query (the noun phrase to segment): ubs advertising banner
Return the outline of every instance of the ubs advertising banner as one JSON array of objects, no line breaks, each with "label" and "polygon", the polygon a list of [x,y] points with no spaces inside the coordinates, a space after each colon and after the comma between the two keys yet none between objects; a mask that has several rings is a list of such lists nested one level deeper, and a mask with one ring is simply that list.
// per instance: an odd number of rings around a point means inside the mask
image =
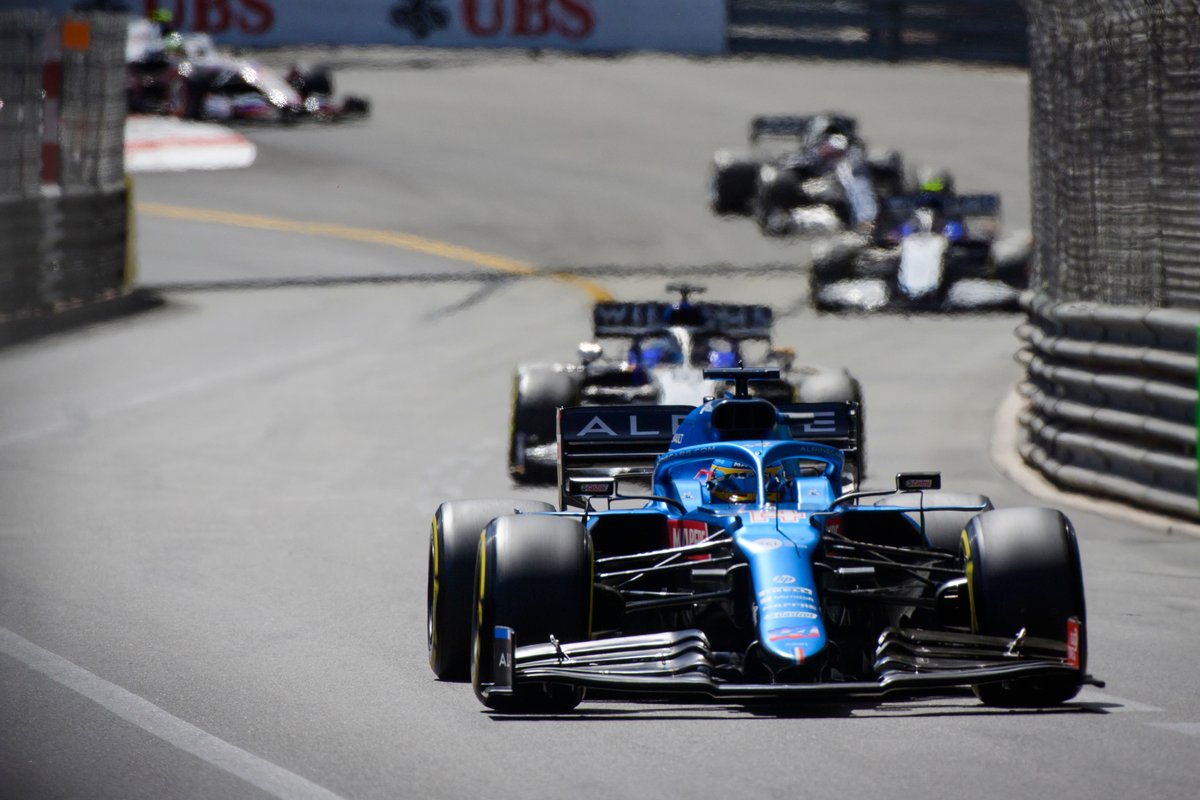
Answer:
[{"label": "ubs advertising banner", "polygon": [[182,32],[209,32],[220,45],[277,46],[296,44],[388,44],[442,47],[503,47],[601,51],[653,50],[697,54],[724,53],[726,32],[726,0],[130,0],[0,0],[0,9],[39,8],[59,12],[75,10],[121,10],[145,16],[158,9],[171,12],[172,24]]}]

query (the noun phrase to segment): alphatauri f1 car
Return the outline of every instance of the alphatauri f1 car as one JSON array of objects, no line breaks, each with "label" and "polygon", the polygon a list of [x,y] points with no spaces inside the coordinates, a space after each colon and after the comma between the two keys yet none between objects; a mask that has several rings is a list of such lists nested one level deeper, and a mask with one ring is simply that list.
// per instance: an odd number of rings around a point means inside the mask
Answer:
[{"label": "alphatauri f1 car", "polygon": [[[705,398],[724,393],[725,383],[704,378],[703,370],[710,367],[763,366],[778,368],[780,377],[755,383],[753,393],[774,401],[854,401],[861,411],[863,397],[859,383],[846,369],[796,365],[793,350],[773,347],[771,340],[773,313],[770,306],[691,302],[691,296],[704,292],[704,287],[671,283],[666,290],[679,293],[678,302],[603,302],[593,307],[593,340],[580,344],[578,363],[529,363],[518,365],[514,379],[508,462],[510,476],[519,483],[553,484],[556,473],[555,413],[561,406],[631,404],[701,404]],[[865,469],[862,457],[847,469],[847,477],[861,478]],[[608,353],[600,340],[610,342]]]},{"label": "alphatauri f1 car", "polygon": [[[747,392],[748,381],[778,376],[770,370],[715,370],[707,378],[735,382],[735,392],[699,406],[628,406],[565,408],[559,416],[560,508],[526,499],[443,502],[433,518],[428,573],[428,638],[430,667],[443,680],[470,678],[479,701],[499,712],[552,712],[573,709],[589,690],[663,698],[694,697],[736,702],[881,701],[891,696],[971,689],[984,704],[1003,708],[1061,705],[1087,684],[1103,685],[1088,674],[1084,591],[1076,533],[1063,513],[1045,508],[995,509],[983,495],[942,491],[939,473],[901,473],[893,489],[844,492],[841,473],[858,440],[851,403],[776,404]],[[622,495],[622,477],[647,471],[652,486],[647,495]]]}]

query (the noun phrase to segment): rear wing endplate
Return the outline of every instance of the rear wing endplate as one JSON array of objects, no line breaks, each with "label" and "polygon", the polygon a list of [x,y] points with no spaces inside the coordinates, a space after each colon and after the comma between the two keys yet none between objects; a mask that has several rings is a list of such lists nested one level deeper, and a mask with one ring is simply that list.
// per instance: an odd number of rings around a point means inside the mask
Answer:
[{"label": "rear wing endplate", "polygon": [[865,473],[865,461],[862,445],[863,436],[861,406],[858,402],[844,401],[819,403],[779,404],[778,409],[785,420],[793,439],[820,443],[835,447],[842,451],[846,465],[852,469],[854,482],[862,481]]}]

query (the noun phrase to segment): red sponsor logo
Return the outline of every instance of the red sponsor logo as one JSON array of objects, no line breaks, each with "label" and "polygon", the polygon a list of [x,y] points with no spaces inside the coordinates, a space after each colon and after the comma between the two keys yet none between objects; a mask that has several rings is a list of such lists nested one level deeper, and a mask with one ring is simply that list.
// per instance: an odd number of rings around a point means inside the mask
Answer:
[{"label": "red sponsor logo", "polygon": [[462,17],[464,28],[473,36],[484,38],[498,36],[505,33],[515,37],[537,38],[555,34],[567,39],[582,39],[591,34],[597,24],[591,0],[462,0]]},{"label": "red sponsor logo", "polygon": [[1073,617],[1068,619],[1067,624],[1067,649],[1066,662],[1068,666],[1076,669],[1080,669],[1080,632],[1081,624],[1078,618]]},{"label": "red sponsor logo", "polygon": [[177,29],[216,34],[237,30],[250,35],[262,35],[273,27],[276,14],[271,0],[168,0],[144,0],[145,14],[149,16],[160,7],[173,13],[172,25]]},{"label": "red sponsor logo", "polygon": [[843,531],[843,518],[839,515],[825,517],[824,524],[824,529],[825,533],[836,536],[841,536]]},{"label": "red sponsor logo", "polygon": [[[708,536],[707,525],[702,522],[690,520],[668,520],[668,527],[670,542],[670,547],[680,547],[702,543]],[[707,560],[711,558],[710,554],[702,553],[686,556],[690,560]]]}]

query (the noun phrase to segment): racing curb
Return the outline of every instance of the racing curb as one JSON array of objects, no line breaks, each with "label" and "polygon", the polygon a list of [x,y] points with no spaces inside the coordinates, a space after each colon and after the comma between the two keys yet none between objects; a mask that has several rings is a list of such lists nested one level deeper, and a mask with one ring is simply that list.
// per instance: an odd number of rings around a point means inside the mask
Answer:
[{"label": "racing curb", "polygon": [[1025,402],[1016,387],[1012,387],[1001,403],[993,422],[990,457],[993,463],[1004,475],[1030,494],[1045,501],[1099,514],[1169,534],[1182,534],[1200,538],[1200,524],[1128,505],[1101,497],[1062,489],[1026,463],[1020,456],[1018,447],[1022,434],[1018,419]]},{"label": "racing curb", "polygon": [[0,348],[22,343],[54,334],[60,333],[161,307],[165,302],[160,294],[150,289],[138,288],[110,298],[40,315],[0,321]]}]

